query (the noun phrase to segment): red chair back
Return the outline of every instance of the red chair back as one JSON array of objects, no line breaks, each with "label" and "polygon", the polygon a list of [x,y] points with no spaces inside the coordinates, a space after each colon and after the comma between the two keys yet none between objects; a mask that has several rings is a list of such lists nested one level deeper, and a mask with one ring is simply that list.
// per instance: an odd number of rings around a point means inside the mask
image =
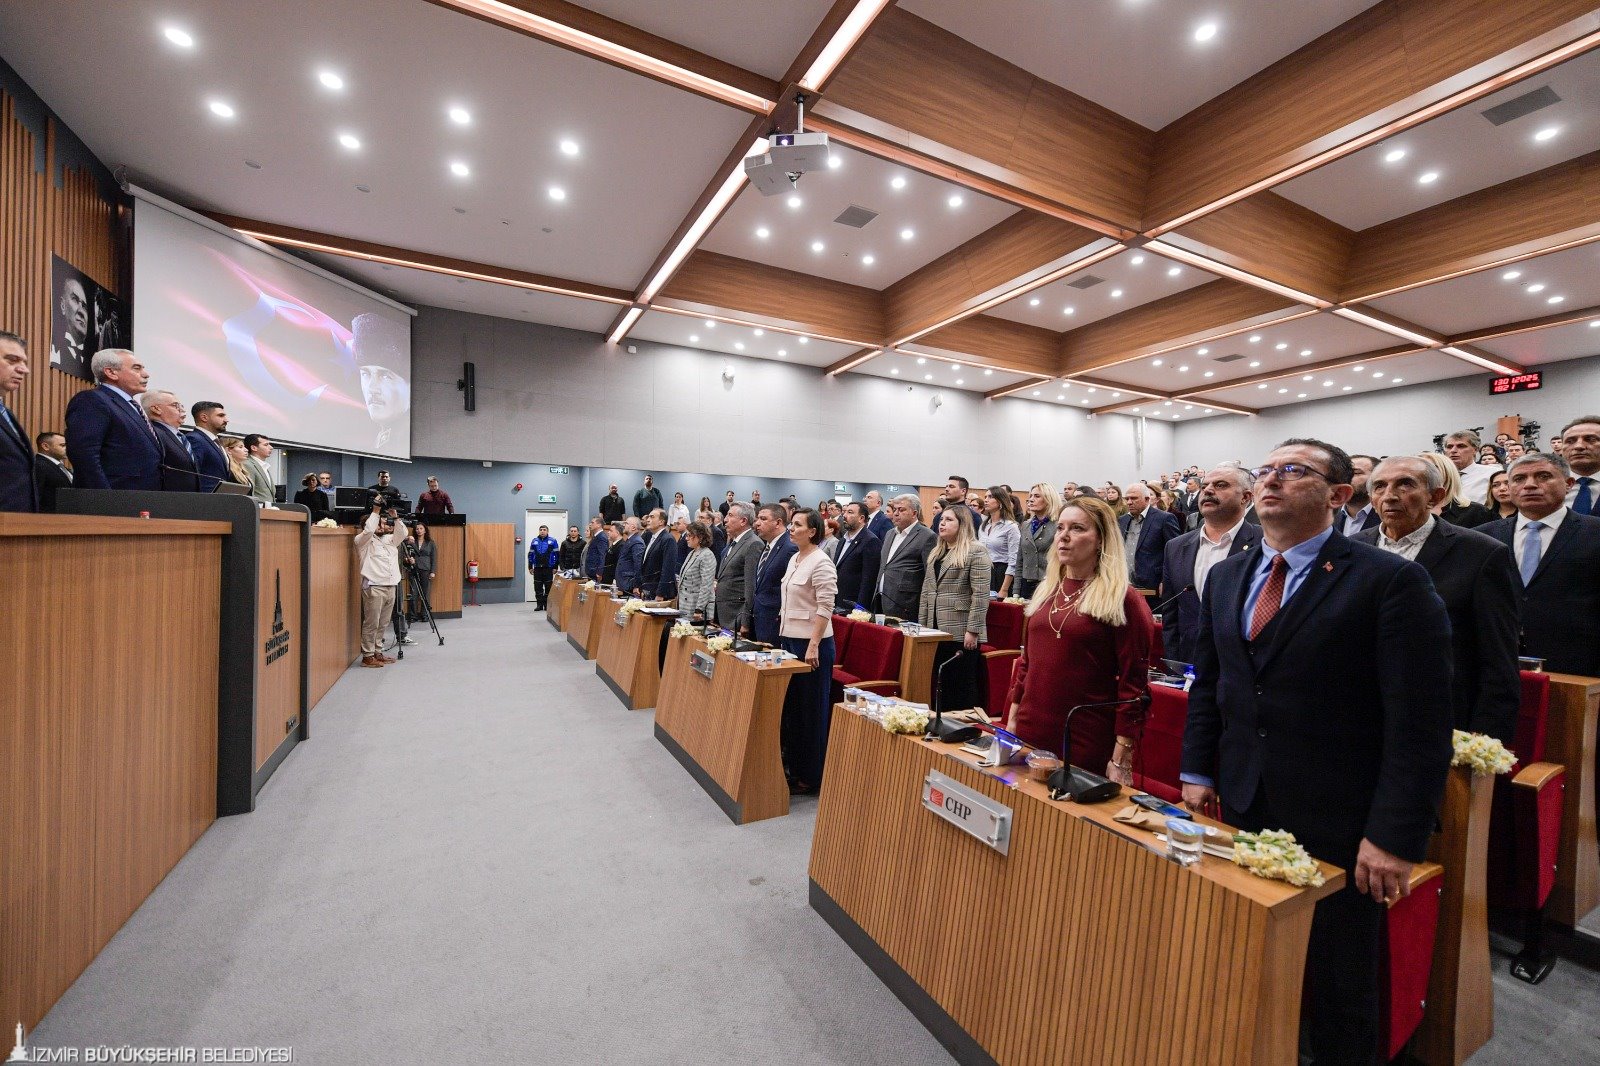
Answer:
[{"label": "red chair back", "polygon": [[1546,744],[1550,680],[1548,674],[1520,671],[1521,699],[1512,747],[1520,766],[1544,760]]},{"label": "red chair back", "polygon": [[1152,669],[1163,670],[1164,649],[1163,624],[1158,617],[1155,621],[1149,664]]},{"label": "red chair back", "polygon": [[1151,700],[1139,743],[1137,768],[1148,789],[1150,782],[1159,782],[1171,792],[1181,793],[1180,773],[1184,730],[1186,721],[1188,694],[1181,690],[1153,684],[1150,688]]},{"label": "red chair back", "polygon": [[900,628],[862,622],[854,624],[847,657],[842,664],[843,669],[858,678],[865,680],[887,680],[899,678],[904,636]]},{"label": "red chair back", "polygon": [[998,599],[989,602],[986,620],[987,644],[994,649],[1008,650],[1021,648],[1025,622],[1023,605],[1007,603]]},{"label": "red chair back", "polygon": [[835,645],[834,662],[839,663],[844,662],[850,643],[855,623],[844,615],[833,615],[832,622]]}]

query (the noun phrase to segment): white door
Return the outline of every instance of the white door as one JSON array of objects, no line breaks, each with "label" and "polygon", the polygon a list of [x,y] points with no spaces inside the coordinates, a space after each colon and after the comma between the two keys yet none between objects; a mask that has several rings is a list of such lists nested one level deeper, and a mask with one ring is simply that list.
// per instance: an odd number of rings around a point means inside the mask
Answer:
[{"label": "white door", "polygon": [[536,602],[534,583],[527,573],[527,556],[533,542],[539,534],[539,527],[543,525],[549,527],[549,535],[558,541],[563,540],[567,533],[567,510],[541,510],[527,509],[525,517],[524,535],[518,565],[524,576],[525,602]]}]

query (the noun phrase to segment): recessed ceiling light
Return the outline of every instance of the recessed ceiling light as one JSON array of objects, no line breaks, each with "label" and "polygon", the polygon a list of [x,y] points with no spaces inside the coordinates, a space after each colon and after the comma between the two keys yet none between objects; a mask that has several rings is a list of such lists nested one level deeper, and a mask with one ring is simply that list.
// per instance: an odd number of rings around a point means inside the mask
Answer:
[{"label": "recessed ceiling light", "polygon": [[[994,370],[990,369],[984,369],[984,376],[992,376]],[[1594,325],[1600,325],[1600,320],[1595,323],[1591,323]]]},{"label": "recessed ceiling light", "polygon": [[1357,373],[1361,373],[1364,369],[1364,365],[1356,365],[1352,367],[1352,372]]},{"label": "recessed ceiling light", "polygon": [[1216,37],[1219,28],[1216,22],[1207,22],[1197,26],[1193,33],[1193,39],[1200,44],[1211,40]]},{"label": "recessed ceiling light", "polygon": [[1306,393],[1298,393],[1297,398],[1303,399],[1308,397]]},{"label": "recessed ceiling light", "polygon": [[1396,148],[1391,150],[1384,155],[1383,159],[1385,163],[1394,163],[1399,161],[1405,157],[1407,153],[1404,149]]},{"label": "recessed ceiling light", "polygon": [[1207,355],[1209,353],[1209,349],[1205,347],[1202,347],[1197,350],[1197,354],[1203,356]]},{"label": "recessed ceiling light", "polygon": [[1144,261],[1144,255],[1134,255],[1130,261],[1133,266],[1141,265]]},{"label": "recessed ceiling light", "polygon": [[870,266],[875,263],[875,256],[868,254],[863,256],[861,261],[865,265]]},{"label": "recessed ceiling light", "polygon": [[1075,308],[1072,306],[1067,306],[1063,308],[1063,314],[1070,316],[1075,314]]},{"label": "recessed ceiling light", "polygon": [[1590,322],[1589,325],[1590,328],[1600,328],[1600,318]]},{"label": "recessed ceiling light", "polygon": [[1056,398],[1059,402],[1066,398],[1064,394],[1058,393]]},{"label": "recessed ceiling light", "polygon": [[1526,287],[1526,291],[1531,294],[1536,294],[1544,290],[1546,286],[1542,283],[1535,283]]},{"label": "recessed ceiling light", "polygon": [[1097,391],[1096,387],[1089,386],[1086,391],[1091,394]]},{"label": "recessed ceiling light", "polygon": [[1213,377],[1215,372],[1209,370],[1204,372],[1203,377],[1208,378]]},{"label": "recessed ceiling light", "polygon": [[1186,410],[1193,410],[1193,406],[1191,405],[1186,404],[1184,408]]},{"label": "recessed ceiling light", "polygon": [[448,109],[448,116],[450,120],[459,125],[469,125],[472,121],[471,114],[463,107],[457,106],[453,106]]},{"label": "recessed ceiling light", "polygon": [[1085,405],[1090,402],[1086,399],[1080,399],[1080,404]]},{"label": "recessed ceiling light", "polygon": [[1269,386],[1265,383],[1260,383],[1262,384],[1258,384],[1257,388],[1261,390],[1265,390]]},{"label": "recessed ceiling light", "polygon": [[1177,368],[1179,372],[1188,372],[1190,366],[1186,365],[1181,365]]},{"label": "recessed ceiling light", "polygon": [[931,374],[925,374],[925,380],[930,381],[933,379],[933,375]]},{"label": "recessed ceiling light", "polygon": [[1208,414],[1213,413],[1213,409],[1209,408],[1203,408],[1203,413]]},{"label": "recessed ceiling light", "polygon": [[1511,270],[1502,274],[1502,280],[1510,281],[1515,280],[1521,277],[1521,272],[1517,270]]},{"label": "recessed ceiling light", "polygon": [[898,376],[900,372],[899,368],[891,368],[890,373],[894,375]]},{"label": "recessed ceiling light", "polygon": [[1112,299],[1119,299],[1123,294],[1123,289],[1114,289],[1109,294]]},{"label": "recessed ceiling light", "polygon": [[1252,361],[1247,365],[1253,369],[1260,367],[1260,361]]},{"label": "recessed ceiling light", "polygon": [[797,195],[792,195],[787,198],[786,203],[789,208],[796,209],[802,205],[802,198]]},{"label": "recessed ceiling light", "polygon": [[1036,389],[1032,391],[1032,395],[1036,396],[1040,395],[1040,390]]},{"label": "recessed ceiling light", "polygon": [[764,335],[764,330],[759,328],[753,329],[753,335],[759,337]]},{"label": "recessed ceiling light", "polygon": [[1308,357],[1313,354],[1313,350],[1308,348],[1309,349],[1302,349],[1299,354],[1302,357]]},{"label": "recessed ceiling light", "polygon": [[564,154],[571,157],[577,157],[580,153],[580,147],[576,141],[569,139],[563,139],[559,144],[559,150]]},{"label": "recessed ceiling light", "polygon": [[735,345],[736,350],[741,351],[745,350],[745,345],[741,342],[735,342],[734,347]]},{"label": "recessed ceiling light", "polygon": [[777,353],[780,358],[787,358],[787,350],[780,348]]},{"label": "recessed ceiling light", "polygon": [[904,176],[896,175],[890,182],[892,188],[897,190],[905,188],[906,180]]},{"label": "recessed ceiling light", "polygon": [[952,364],[951,370],[958,370],[962,369],[962,365],[959,362]]},{"label": "recessed ceiling light", "polygon": [[809,339],[806,337],[800,337],[798,342],[802,345],[805,345],[809,343]]},{"label": "recessed ceiling light", "polygon": [[917,358],[917,365],[926,365],[926,358],[922,357]]},{"label": "recessed ceiling light", "polygon": [[1113,391],[1111,396],[1115,399],[1120,399],[1122,393]]},{"label": "recessed ceiling light", "polygon": [[1390,384],[1398,384],[1402,382],[1404,378],[1396,377],[1391,380]]},{"label": "recessed ceiling light", "polygon": [[1547,304],[1552,304],[1550,305],[1558,304],[1564,301],[1564,296],[1560,295],[1555,295],[1547,298]]},{"label": "recessed ceiling light", "polygon": [[1305,381],[1309,381],[1313,379],[1313,375],[1307,374],[1308,375],[1303,375],[1302,380]]},{"label": "recessed ceiling light", "polygon": [[1279,394],[1287,394],[1289,390],[1286,388],[1280,388],[1278,391]]},{"label": "recessed ceiling light", "polygon": [[1029,307],[1036,307],[1040,305],[1041,301],[1039,297],[1034,297],[1029,300]]},{"label": "recessed ceiling light", "polygon": [[810,246],[812,251],[815,253],[819,253],[823,251],[825,247],[824,242],[820,241],[813,241]]},{"label": "recessed ceiling light", "polygon": [[836,155],[830,155],[827,165],[829,169],[839,169],[842,165],[842,156]]},{"label": "recessed ceiling light", "polygon": [[547,191],[549,198],[556,201],[565,201],[567,194],[563,188],[556,186],[550,186]]},{"label": "recessed ceiling light", "polygon": [[950,208],[959,208],[963,203],[963,197],[957,193],[948,198],[947,203]]},{"label": "recessed ceiling light", "polygon": [[759,227],[755,233],[758,239],[766,240],[770,235],[770,230],[766,227]]},{"label": "recessed ceiling light", "polygon": [[343,133],[338,135],[338,140],[341,145],[347,149],[352,150],[359,150],[361,143],[359,139],[353,135],[348,133]]},{"label": "recessed ceiling light", "polygon": [[1170,277],[1177,277],[1181,272],[1181,268],[1176,266],[1175,266],[1168,269],[1167,274]]},{"label": "recessed ceiling light", "polygon": [[1172,401],[1168,400],[1164,402],[1164,406],[1172,406]]},{"label": "recessed ceiling light", "polygon": [[453,161],[448,165],[451,172],[459,177],[467,177],[470,173],[470,169],[466,163],[459,161]]},{"label": "recessed ceiling light", "polygon": [[1325,380],[1322,384],[1323,387],[1331,387],[1336,383],[1331,380]]},{"label": "recessed ceiling light", "polygon": [[1371,376],[1376,379],[1380,379],[1385,376],[1384,372],[1380,370],[1381,371],[1374,371]]},{"label": "recessed ceiling light", "polygon": [[1342,387],[1341,391],[1352,391],[1352,386],[1347,385]]},{"label": "recessed ceiling light", "polygon": [[714,329],[716,326],[715,320],[704,320],[704,326],[708,329]]},{"label": "recessed ceiling light", "polygon": [[900,238],[903,240],[911,240],[914,236],[914,231],[909,228],[905,228],[900,231]]},{"label": "recessed ceiling light", "polygon": [[331,71],[321,71],[318,75],[318,80],[326,89],[337,91],[341,90],[345,87],[345,83],[342,77],[336,73]]},{"label": "recessed ceiling light", "polygon": [[1250,343],[1258,343],[1261,339],[1261,335],[1253,335],[1248,338]]},{"label": "recessed ceiling light", "polygon": [[955,385],[959,386],[964,384],[964,380],[959,378],[955,380]]},{"label": "recessed ceiling light", "polygon": [[1428,171],[1419,176],[1417,180],[1419,184],[1431,184],[1437,180],[1440,175],[1438,171]]},{"label": "recessed ceiling light", "polygon": [[1556,137],[1560,132],[1560,127],[1553,127],[1546,127],[1538,131],[1533,135],[1533,139],[1537,142],[1546,142]]},{"label": "recessed ceiling light", "polygon": [[183,48],[192,48],[195,43],[194,37],[186,31],[176,26],[168,26],[163,28],[163,34],[167,40],[173,44]]},{"label": "recessed ceiling light", "polygon": [[1164,361],[1160,358],[1152,359],[1152,365],[1158,367],[1162,366]]},{"label": "recessed ceiling light", "polygon": [[1275,350],[1283,350],[1287,349],[1288,345],[1286,342],[1281,342],[1275,345]]},{"label": "recessed ceiling light", "polygon": [[698,335],[689,335],[689,343],[698,343],[700,339]]},{"label": "recessed ceiling light", "polygon": [[208,103],[209,110],[215,115],[222,118],[233,118],[236,113],[233,107],[225,102],[220,100],[213,100]]}]

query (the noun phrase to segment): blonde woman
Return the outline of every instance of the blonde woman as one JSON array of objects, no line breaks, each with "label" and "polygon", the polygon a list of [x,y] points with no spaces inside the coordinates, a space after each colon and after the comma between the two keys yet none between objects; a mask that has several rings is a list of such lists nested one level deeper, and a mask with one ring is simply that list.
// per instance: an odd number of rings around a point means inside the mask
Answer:
[{"label": "blonde woman", "polygon": [[[939,684],[939,669],[961,650],[976,651],[985,639],[992,561],[989,552],[977,538],[970,509],[962,506],[947,507],[936,520],[936,542],[927,559],[919,601],[918,620],[921,625],[949,633],[960,638],[942,643],[934,655],[935,684]],[[981,657],[974,654],[943,672],[941,707],[948,712],[987,704],[985,674]]]},{"label": "blonde woman", "polygon": [[[1114,510],[1100,499],[1081,497],[1067,502],[1061,510],[1046,575],[1027,607],[1022,651],[1008,702],[1007,728],[1032,746],[1060,751],[1068,709],[1076,705],[1148,698],[1148,665],[1155,623],[1143,596],[1130,586],[1126,557]],[[1075,765],[1104,773],[1112,780],[1129,785],[1145,707],[1141,701],[1113,708],[1094,708],[1077,713],[1071,721],[1071,752],[1061,753]]]},{"label": "blonde woman", "polygon": [[1055,524],[1062,507],[1062,497],[1049,483],[1036,483],[1031,487],[1025,502],[1026,520],[1019,522],[1018,558],[1013,593],[1024,598],[1031,597],[1045,575],[1051,548],[1055,535]]},{"label": "blonde woman", "polygon": [[1423,452],[1420,457],[1439,471],[1445,485],[1446,493],[1442,504],[1434,507],[1432,512],[1442,520],[1463,528],[1473,528],[1494,520],[1495,516],[1490,509],[1468,497],[1459,473],[1453,462],[1445,455],[1435,452]]},{"label": "blonde woman", "polygon": [[244,465],[248,452],[241,437],[223,436],[218,439],[227,459],[232,479],[239,484],[250,485],[250,480]]}]

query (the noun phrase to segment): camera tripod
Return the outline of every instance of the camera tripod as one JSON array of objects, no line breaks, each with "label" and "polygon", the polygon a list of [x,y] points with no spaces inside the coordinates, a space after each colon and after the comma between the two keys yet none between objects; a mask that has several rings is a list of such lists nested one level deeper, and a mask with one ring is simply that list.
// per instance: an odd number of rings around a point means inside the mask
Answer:
[{"label": "camera tripod", "polygon": [[[441,646],[445,643],[438,628],[426,596],[422,594],[421,586],[414,569],[408,569],[406,573],[407,588],[412,602],[420,608],[423,619],[428,625]],[[406,611],[402,610],[397,596],[393,620],[397,658],[403,660],[405,656],[405,641],[409,628],[409,623],[406,617]]]}]

